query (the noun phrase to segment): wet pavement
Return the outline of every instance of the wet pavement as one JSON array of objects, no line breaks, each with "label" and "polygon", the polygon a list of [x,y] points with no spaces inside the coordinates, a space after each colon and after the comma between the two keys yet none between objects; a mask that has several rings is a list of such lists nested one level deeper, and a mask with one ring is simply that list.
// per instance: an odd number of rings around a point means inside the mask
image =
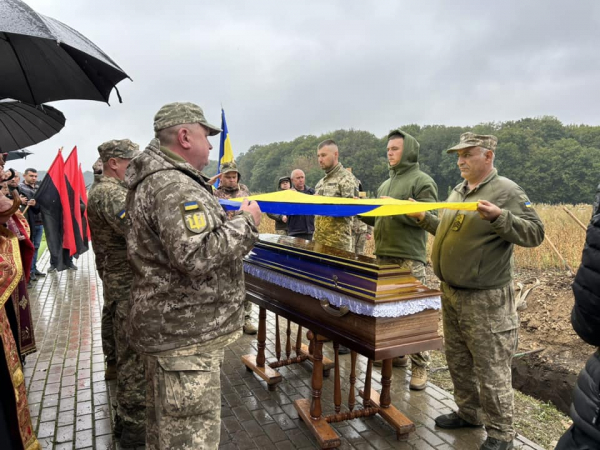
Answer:
[{"label": "wet pavement", "polygon": [[[112,436],[112,424],[115,383],[104,381],[104,365],[101,341],[102,286],[94,266],[93,254],[90,250],[76,261],[79,270],[49,274],[32,285],[30,295],[38,351],[26,358],[25,373],[33,425],[43,449],[121,449]],[[307,362],[278,369],[284,378],[274,393],[268,390],[265,382],[246,370],[240,359],[243,354],[256,353],[256,343],[253,337],[245,336],[225,349],[225,360],[222,370],[222,414],[221,449],[318,449],[316,441],[296,413],[293,401],[300,398],[310,398],[311,364]],[[434,418],[455,408],[451,394],[431,384],[423,391],[408,390],[409,370],[395,368],[392,381],[392,403],[416,424],[417,429],[406,442],[397,441],[395,431],[379,416],[337,423],[332,425],[342,439],[340,449],[439,449],[477,450],[485,437],[483,429],[447,431],[435,428]],[[333,413],[333,372],[325,381],[322,395],[324,414]],[[267,359],[274,362],[275,318],[268,314]],[[367,359],[359,357],[357,388],[362,388]],[[519,435],[515,447],[527,450],[542,448]],[[341,356],[342,380],[347,379],[350,368],[350,355]],[[49,253],[45,252],[37,266],[45,273],[49,265]],[[375,369],[372,388],[379,390],[380,371]],[[349,394],[342,381],[342,412]],[[333,360],[333,351],[330,343],[325,345],[324,354]],[[281,339],[285,346],[285,332]]]}]

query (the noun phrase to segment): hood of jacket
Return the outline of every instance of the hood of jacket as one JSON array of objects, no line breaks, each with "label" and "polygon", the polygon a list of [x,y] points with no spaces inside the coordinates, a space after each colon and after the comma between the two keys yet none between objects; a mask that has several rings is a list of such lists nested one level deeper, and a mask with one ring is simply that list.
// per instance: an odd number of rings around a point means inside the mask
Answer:
[{"label": "hood of jacket", "polygon": [[418,162],[420,145],[414,137],[400,129],[391,131],[388,136],[395,134],[400,134],[404,139],[404,144],[400,162],[393,166],[389,165],[390,177],[394,174],[400,175],[412,169],[419,168],[419,164]]}]

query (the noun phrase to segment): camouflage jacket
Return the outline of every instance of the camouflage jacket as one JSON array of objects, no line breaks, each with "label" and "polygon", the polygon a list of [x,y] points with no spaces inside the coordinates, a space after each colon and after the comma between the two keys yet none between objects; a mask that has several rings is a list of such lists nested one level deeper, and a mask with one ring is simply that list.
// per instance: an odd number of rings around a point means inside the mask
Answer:
[{"label": "camouflage jacket", "polygon": [[[315,216],[315,231],[313,236],[313,240],[322,244],[348,251],[352,251],[352,231],[353,217],[341,217]],[[339,163],[328,172],[325,177],[320,180],[315,187],[315,195],[320,195],[330,197],[340,197],[349,198],[358,197],[358,184],[356,178],[351,173],[344,169],[343,164]]]},{"label": "camouflage jacket", "polygon": [[244,315],[242,304],[245,298],[244,278],[242,258],[252,247],[259,235],[250,213],[240,212],[229,220],[203,175],[177,155],[160,145],[155,138],[142,153],[131,161],[126,173],[126,182],[129,189],[126,206],[130,227],[127,233],[128,253],[134,276],[132,288],[129,339],[135,350],[144,353],[155,353],[207,342],[240,329]]},{"label": "camouflage jacket", "polygon": [[105,273],[122,275],[131,281],[131,271],[127,259],[125,232],[126,234],[125,205],[127,189],[124,183],[116,178],[96,175],[94,183],[90,189],[88,196],[88,219],[96,261],[96,266],[102,280],[105,281]]},{"label": "camouflage jacket", "polygon": [[227,189],[220,186],[213,192],[217,198],[226,199],[248,197],[251,195],[249,190],[247,186],[243,184],[239,184],[237,189]]},{"label": "camouflage jacket", "polygon": [[439,279],[456,288],[473,289],[497,289],[505,286],[512,281],[512,262],[514,245],[526,247],[535,247],[541,244],[544,238],[544,226],[525,193],[518,185],[509,179],[498,175],[495,168],[477,187],[470,191],[466,180],[454,188],[447,200],[449,202],[476,202],[480,200],[487,200],[499,207],[502,211],[499,217],[492,222],[481,219],[477,211],[460,211],[446,210],[440,219],[429,212],[418,225],[435,235],[431,256],[434,272]]},{"label": "camouflage jacket", "polygon": [[[248,197],[251,195],[249,189],[245,185],[240,183],[236,189],[224,188],[221,186],[214,191],[215,196],[220,199],[228,199],[235,198]],[[226,213],[228,218],[231,219],[235,216],[235,211],[227,211]]]}]

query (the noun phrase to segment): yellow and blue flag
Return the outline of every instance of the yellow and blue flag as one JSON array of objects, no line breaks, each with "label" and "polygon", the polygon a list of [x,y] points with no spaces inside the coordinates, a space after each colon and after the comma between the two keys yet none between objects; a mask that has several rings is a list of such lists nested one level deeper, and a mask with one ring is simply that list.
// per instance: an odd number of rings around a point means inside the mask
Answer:
[{"label": "yellow and blue flag", "polygon": [[[232,162],[234,159],[232,148],[225,116],[224,110],[222,108],[222,115],[221,128],[222,130],[220,138],[220,144],[218,164],[217,170],[217,174],[221,173],[220,172],[221,165],[225,163]],[[219,184],[218,178],[214,186],[218,188]]]}]

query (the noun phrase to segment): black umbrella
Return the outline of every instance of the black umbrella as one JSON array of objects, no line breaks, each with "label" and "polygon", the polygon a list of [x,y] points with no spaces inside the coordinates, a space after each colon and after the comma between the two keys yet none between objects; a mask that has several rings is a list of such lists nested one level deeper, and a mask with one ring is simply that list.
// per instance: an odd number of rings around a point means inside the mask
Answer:
[{"label": "black umbrella", "polygon": [[20,150],[16,150],[9,152],[5,160],[8,161],[27,158],[26,157],[33,154],[32,152],[26,149],[18,149]]},{"label": "black umbrella", "polygon": [[64,127],[66,119],[62,113],[57,109],[47,105],[32,106],[21,102],[13,101],[8,102],[0,102],[0,153],[6,153],[39,143],[55,135]]},{"label": "black umbrella", "polygon": [[75,30],[57,20],[38,14],[26,4],[19,0],[0,0],[0,98],[12,98],[36,105],[51,101],[70,99],[84,99],[108,102],[110,93],[115,85],[128,76],[117,64],[92,42]]}]

